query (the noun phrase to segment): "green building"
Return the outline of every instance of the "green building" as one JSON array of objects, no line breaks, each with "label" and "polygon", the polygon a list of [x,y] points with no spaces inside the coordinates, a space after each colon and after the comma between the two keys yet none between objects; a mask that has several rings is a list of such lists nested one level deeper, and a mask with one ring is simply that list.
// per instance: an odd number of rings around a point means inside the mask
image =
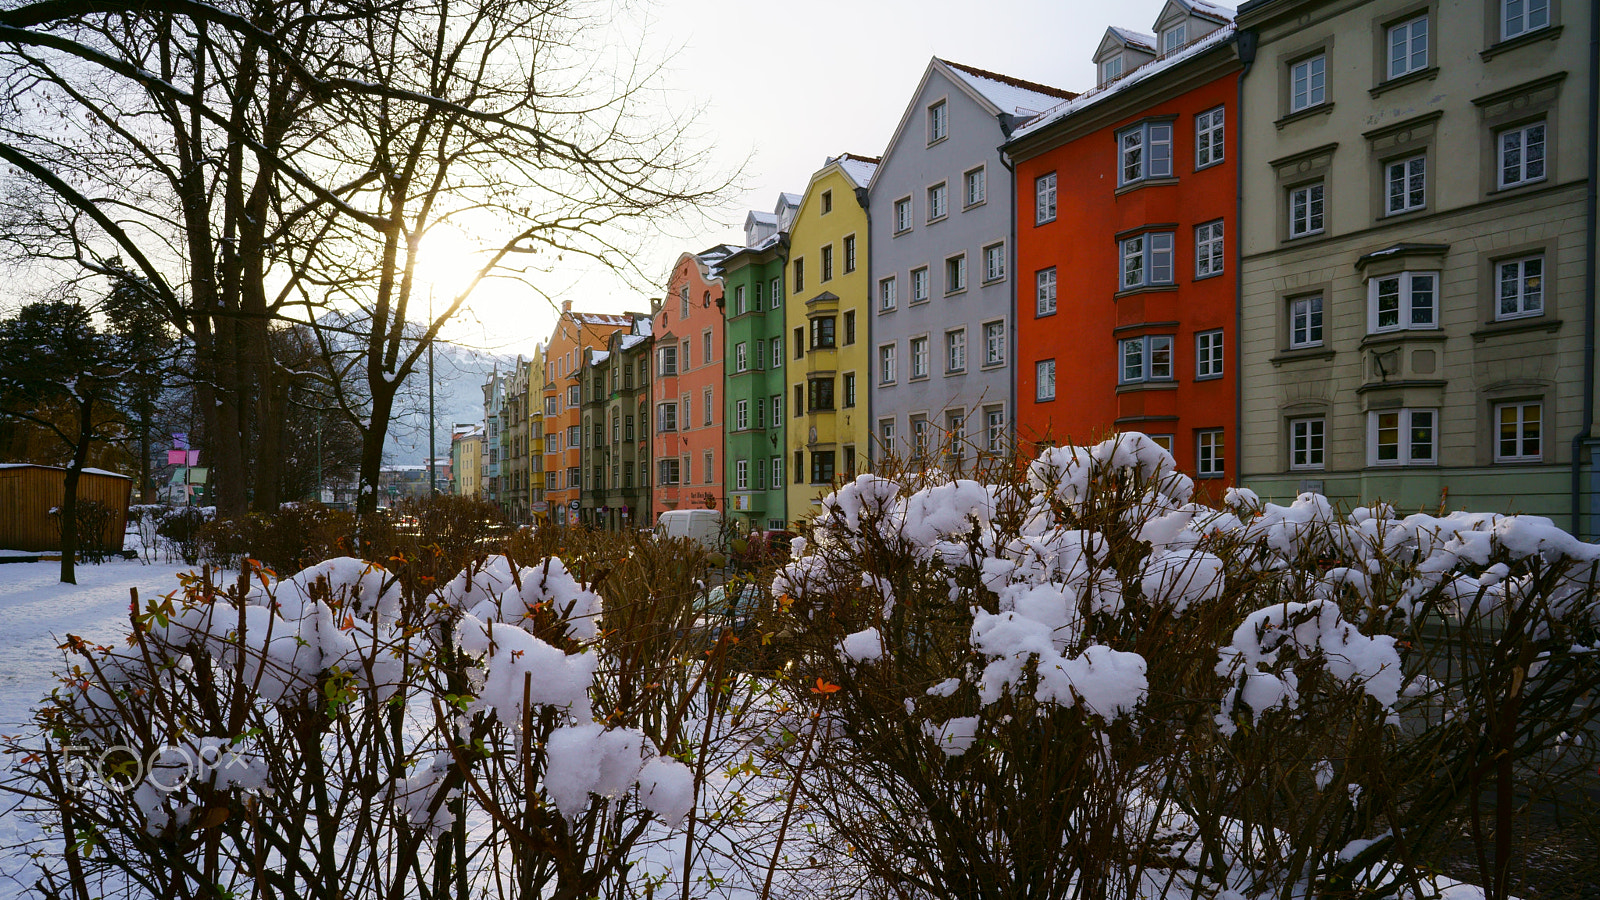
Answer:
[{"label": "green building", "polygon": [[750,211],[745,223],[745,245],[717,265],[724,282],[725,350],[726,369],[724,473],[729,516],[743,531],[787,528],[783,467],[784,449],[784,276],[788,247],[788,228],[801,199],[796,194],[781,194],[773,212]]}]

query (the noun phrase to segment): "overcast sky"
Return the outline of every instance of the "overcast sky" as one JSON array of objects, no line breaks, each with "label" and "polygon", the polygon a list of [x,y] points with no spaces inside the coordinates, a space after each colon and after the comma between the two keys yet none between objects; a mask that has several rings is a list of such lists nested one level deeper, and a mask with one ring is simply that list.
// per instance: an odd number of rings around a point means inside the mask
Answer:
[{"label": "overcast sky", "polygon": [[[666,273],[680,253],[697,251],[721,242],[741,243],[744,209],[771,209],[778,191],[800,191],[826,157],[847,151],[875,157],[882,152],[928,62],[934,56],[1078,92],[1094,86],[1092,55],[1109,24],[1150,31],[1163,0],[1126,0],[1114,3],[1061,0],[804,0],[798,3],[763,3],[744,0],[657,0],[650,6],[649,39],[658,55],[676,49],[664,81],[679,107],[702,106],[698,124],[719,165],[730,169],[747,160],[742,194],[716,227],[695,238],[676,234],[657,239],[642,264],[646,271]],[[456,339],[505,352],[526,352],[551,332],[555,312],[524,290],[491,291],[473,301],[473,314],[462,321]],[[572,299],[574,308],[607,312],[644,309],[650,292],[601,271],[577,270],[544,286]]]}]

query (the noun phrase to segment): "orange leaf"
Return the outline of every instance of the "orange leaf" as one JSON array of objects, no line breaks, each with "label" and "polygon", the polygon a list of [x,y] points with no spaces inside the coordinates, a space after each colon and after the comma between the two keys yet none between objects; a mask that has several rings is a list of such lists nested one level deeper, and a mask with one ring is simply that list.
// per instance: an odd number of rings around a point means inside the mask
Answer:
[{"label": "orange leaf", "polygon": [[818,676],[816,684],[810,691],[822,695],[826,695],[834,693],[841,689],[839,685],[828,683],[822,678]]}]

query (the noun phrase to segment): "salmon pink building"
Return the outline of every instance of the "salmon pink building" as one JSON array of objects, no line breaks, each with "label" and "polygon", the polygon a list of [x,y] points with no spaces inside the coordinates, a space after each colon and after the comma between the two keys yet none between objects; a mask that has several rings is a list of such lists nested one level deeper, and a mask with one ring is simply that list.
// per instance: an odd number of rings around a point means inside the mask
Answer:
[{"label": "salmon pink building", "polygon": [[1236,160],[1238,60],[1230,11],[1195,0],[1168,0],[1153,36],[1119,28],[1109,28],[1095,59],[1100,77],[1096,89],[1052,108],[1020,129],[1004,149],[1015,162],[1017,275],[1017,437],[1026,450],[1042,444],[1092,443],[1120,431],[1144,431],[1172,451],[1181,470],[1195,478],[1202,494],[1215,495],[1236,478]]},{"label": "salmon pink building", "polygon": [[711,269],[737,248],[720,244],[699,254],[682,254],[670,273],[666,295],[652,311],[655,342],[651,396],[653,408],[653,466],[652,509],[657,513],[671,509],[724,508],[723,459],[724,324],[722,278],[714,276]]}]

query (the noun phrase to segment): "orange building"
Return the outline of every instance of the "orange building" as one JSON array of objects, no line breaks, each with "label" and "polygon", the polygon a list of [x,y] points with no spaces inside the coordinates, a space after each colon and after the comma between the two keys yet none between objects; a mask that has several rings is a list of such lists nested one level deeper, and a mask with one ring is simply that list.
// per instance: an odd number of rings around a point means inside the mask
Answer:
[{"label": "orange building", "polygon": [[571,312],[571,301],[564,301],[561,314],[545,350],[544,409],[544,457],[545,497],[550,522],[559,525],[575,524],[578,520],[583,474],[581,460],[582,441],[590,438],[582,432],[581,405],[581,376],[588,351],[606,349],[611,333],[630,327],[631,319],[624,315]]},{"label": "orange building", "polygon": [[652,311],[655,342],[651,393],[654,419],[651,447],[653,467],[652,509],[657,513],[670,509],[726,508],[722,477],[724,361],[723,283],[713,268],[737,248],[721,244],[699,254],[682,254],[672,270],[666,295]]},{"label": "orange building", "polygon": [[1237,479],[1236,458],[1236,250],[1237,59],[1231,22],[1220,8],[1171,0],[1157,25],[1160,37],[1110,28],[1097,56],[1100,86],[1047,112],[1021,130],[1005,148],[1016,162],[1017,221],[1017,437],[1025,446],[1049,443],[1094,443],[1117,431],[1142,431],[1169,447],[1182,471],[1196,478],[1201,495],[1212,496]]}]

